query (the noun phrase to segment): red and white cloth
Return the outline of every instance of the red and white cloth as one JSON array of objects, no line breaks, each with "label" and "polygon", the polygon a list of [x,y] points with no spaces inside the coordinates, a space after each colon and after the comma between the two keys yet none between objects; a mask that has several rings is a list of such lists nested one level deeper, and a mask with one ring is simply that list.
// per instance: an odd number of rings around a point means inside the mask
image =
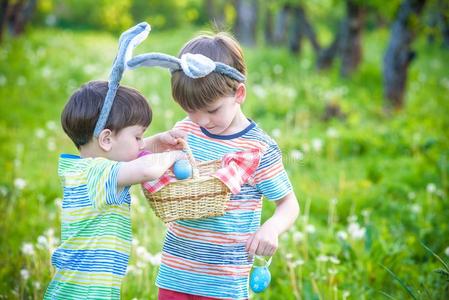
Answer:
[{"label": "red and white cloth", "polygon": [[[251,186],[253,183],[253,176],[260,162],[261,157],[261,153],[259,149],[252,149],[252,150],[230,153],[223,156],[222,161],[222,166],[216,173],[212,175],[224,183],[230,190],[232,194],[236,194],[240,192],[242,186],[248,182]],[[166,172],[163,176],[156,180],[145,182],[141,184],[148,192],[153,193],[157,192],[165,186],[178,180],[176,178],[171,176]],[[149,152],[144,152],[140,156],[149,154]]]}]

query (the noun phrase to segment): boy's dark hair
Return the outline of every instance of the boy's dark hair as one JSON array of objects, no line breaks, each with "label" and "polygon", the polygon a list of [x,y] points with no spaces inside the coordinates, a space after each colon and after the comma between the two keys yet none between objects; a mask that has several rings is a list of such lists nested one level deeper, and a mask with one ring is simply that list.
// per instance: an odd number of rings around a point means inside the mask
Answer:
[{"label": "boy's dark hair", "polygon": [[[172,95],[176,102],[186,111],[193,111],[203,109],[221,97],[232,96],[235,92],[239,82],[219,73],[213,72],[203,78],[193,79],[187,76],[181,71],[174,71],[171,78]],[[178,55],[180,58],[184,53],[201,54],[217,62],[221,62],[233,67],[246,76],[246,68],[241,47],[237,41],[230,35],[223,32],[221,32],[213,35],[209,34],[201,35],[191,40],[185,44]]]},{"label": "boy's dark hair", "polygon": [[[62,126],[65,132],[71,139],[78,149],[82,146],[86,144],[92,139],[96,123],[100,114],[108,88],[108,82],[104,81],[90,81],[82,86],[74,92],[65,106],[61,116],[61,120]],[[115,97],[105,128],[118,133],[122,129],[129,126],[140,125],[144,127],[148,127],[152,119],[152,111],[144,96],[134,89],[128,87],[120,86]]]}]

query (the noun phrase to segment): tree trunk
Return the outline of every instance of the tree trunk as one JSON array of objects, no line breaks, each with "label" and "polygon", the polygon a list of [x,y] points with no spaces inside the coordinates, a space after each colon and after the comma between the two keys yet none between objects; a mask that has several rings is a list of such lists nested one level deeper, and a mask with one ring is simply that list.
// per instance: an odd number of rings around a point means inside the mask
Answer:
[{"label": "tree trunk", "polygon": [[327,48],[322,49],[318,52],[316,65],[318,70],[324,70],[330,68],[332,65],[333,61],[338,54],[339,50],[340,50],[340,46],[342,34],[342,30],[343,24],[341,24],[338,29],[333,41],[332,42]]},{"label": "tree trunk", "polygon": [[302,47],[303,29],[301,25],[302,11],[300,7],[296,6],[291,9],[292,15],[292,23],[290,27],[289,34],[288,42],[289,48],[292,53],[299,54],[301,50]]},{"label": "tree trunk", "polygon": [[237,20],[235,24],[234,31],[238,40],[244,45],[249,46],[254,46],[256,43],[256,36],[257,14],[258,7],[257,4],[257,0],[237,0],[236,3],[237,16]]},{"label": "tree trunk", "polygon": [[393,108],[398,109],[402,108],[404,101],[404,96],[407,79],[407,73],[409,65],[415,56],[415,52],[411,51],[411,44],[416,36],[416,28],[413,27],[414,19],[418,17],[421,13],[425,4],[425,0],[403,0],[400,6],[395,20],[392,25],[390,39],[383,61],[384,66],[383,70],[384,82],[384,97],[388,108]]},{"label": "tree trunk", "polygon": [[304,9],[302,6],[296,6],[291,9],[293,16],[291,32],[289,42],[290,50],[295,53],[299,53],[300,51],[302,39],[303,37],[307,37],[311,43],[312,46],[316,53],[320,51],[320,46],[317,39],[316,34],[311,24],[308,19]]},{"label": "tree trunk", "polygon": [[7,19],[8,19],[9,1],[7,0],[1,0],[0,3],[0,43],[2,42],[5,29],[6,29]]},{"label": "tree trunk", "polygon": [[444,1],[445,0],[440,0],[439,3],[440,9],[439,13],[440,17],[440,25],[443,42],[443,46],[446,48],[449,48],[449,3]]},{"label": "tree trunk", "polygon": [[340,51],[342,62],[340,72],[343,77],[347,77],[356,70],[362,59],[362,52],[361,41],[364,19],[364,11],[360,4],[357,3],[353,0],[348,0],[346,3],[346,8],[347,14],[346,19],[343,24],[342,37],[341,35]]},{"label": "tree trunk", "polygon": [[13,34],[15,35],[19,35],[23,33],[25,29],[26,24],[30,21],[36,6],[36,0],[30,0],[28,1],[18,1],[14,6],[12,16],[13,17],[11,25]]},{"label": "tree trunk", "polygon": [[273,39],[274,43],[279,44],[284,44],[286,40],[287,26],[288,20],[289,8],[286,4],[276,13],[273,36],[274,40]]},{"label": "tree trunk", "polygon": [[270,9],[266,9],[265,16],[265,21],[264,28],[265,28],[264,32],[264,36],[266,43],[270,45],[274,45],[274,38],[273,19],[273,15]]},{"label": "tree trunk", "polygon": [[224,12],[224,6],[222,2],[223,1],[220,1],[206,0],[204,4],[205,4],[206,14],[207,12],[208,18],[209,20],[216,29],[220,31],[225,30],[226,26],[226,24]]}]

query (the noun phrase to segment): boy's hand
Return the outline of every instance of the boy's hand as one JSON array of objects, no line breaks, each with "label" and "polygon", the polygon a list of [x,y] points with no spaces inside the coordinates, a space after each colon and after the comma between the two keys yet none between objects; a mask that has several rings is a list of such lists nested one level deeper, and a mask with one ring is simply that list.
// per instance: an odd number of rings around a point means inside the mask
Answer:
[{"label": "boy's hand", "polygon": [[187,134],[185,131],[174,129],[168,131],[157,134],[151,137],[145,139],[145,149],[150,151],[154,153],[167,151],[174,150],[183,150],[183,144],[179,143],[179,139],[184,139]]},{"label": "boy's hand", "polygon": [[254,255],[263,256],[272,256],[278,248],[278,238],[279,234],[275,227],[270,222],[266,222],[261,226],[259,230],[252,235],[248,240],[246,244],[246,250],[248,251],[250,260]]},{"label": "boy's hand", "polygon": [[167,131],[160,134],[159,138],[161,147],[166,147],[166,150],[183,150],[183,146],[180,142],[179,144],[179,139],[183,139],[186,137],[187,133],[181,130],[176,129],[172,129],[172,130]]}]

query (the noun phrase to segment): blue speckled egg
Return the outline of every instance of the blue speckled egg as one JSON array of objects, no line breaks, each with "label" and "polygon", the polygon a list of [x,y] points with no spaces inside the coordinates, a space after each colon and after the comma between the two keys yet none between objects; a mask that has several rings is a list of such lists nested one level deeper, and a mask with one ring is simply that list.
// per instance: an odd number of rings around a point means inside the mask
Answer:
[{"label": "blue speckled egg", "polygon": [[178,180],[183,180],[191,177],[192,175],[192,167],[188,160],[179,160],[175,162],[173,166],[173,172],[175,176]]},{"label": "blue speckled egg", "polygon": [[269,269],[265,266],[261,267],[254,267],[254,268],[250,276],[250,287],[255,293],[259,293],[263,291],[269,286],[271,279],[271,275]]}]

